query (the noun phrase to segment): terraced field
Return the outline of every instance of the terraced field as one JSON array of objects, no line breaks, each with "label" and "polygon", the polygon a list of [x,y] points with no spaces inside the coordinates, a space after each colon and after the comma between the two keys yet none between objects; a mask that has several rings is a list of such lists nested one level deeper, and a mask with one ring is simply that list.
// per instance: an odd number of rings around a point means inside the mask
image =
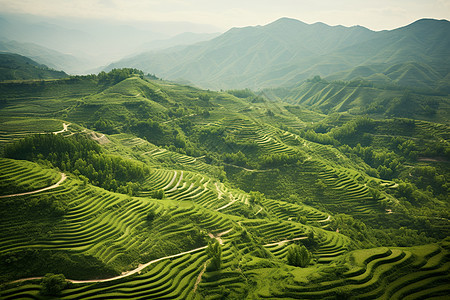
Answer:
[{"label": "terraced field", "polygon": [[104,146],[112,152],[119,154],[124,154],[135,159],[140,160],[151,166],[159,167],[162,165],[169,166],[172,168],[186,170],[208,175],[214,175],[218,173],[218,168],[204,162],[204,157],[194,157],[182,154],[155,146],[147,141],[130,134],[122,134],[107,135],[107,137],[113,142]]},{"label": "terraced field", "polygon": [[[152,264],[139,274],[126,281],[122,280],[107,282],[88,284],[74,285],[74,287],[64,290],[60,297],[62,299],[186,299],[194,294],[194,287],[197,277],[207,259],[203,250],[198,252],[156,262]],[[33,299],[38,297],[41,287],[35,284],[28,284],[18,288],[14,288],[1,292],[2,299]]]},{"label": "terraced field", "polygon": [[220,210],[224,208],[232,202],[239,200],[245,202],[246,195],[238,192],[231,192],[222,184],[200,174],[184,171],[172,171],[160,169],[154,169],[151,176],[147,179],[140,196],[151,196],[153,192],[160,189],[164,191],[166,197],[170,199],[182,201],[192,201],[206,208]]},{"label": "terraced field", "polygon": [[329,188],[333,190],[337,199],[334,199],[333,203],[329,203],[328,205],[339,206],[343,209],[349,211],[358,216],[371,215],[377,212],[383,212],[376,202],[380,199],[374,199],[369,195],[367,186],[363,184],[364,180],[360,174],[354,171],[347,169],[337,169],[329,167],[320,173],[319,176]]},{"label": "terraced field", "polygon": [[[0,158],[0,299],[46,299],[40,277],[49,272],[62,273],[73,282],[61,291],[60,299],[425,299],[446,299],[450,293],[450,246],[448,239],[447,163],[449,125],[402,118],[367,120],[373,127],[356,127],[355,134],[345,137],[361,119],[350,113],[327,115],[278,101],[290,93],[284,90],[212,92],[161,80],[147,81],[144,76],[133,74],[124,80],[126,69],[96,76],[74,77],[66,80],[1,83],[0,132],[0,152],[6,144],[28,135],[49,132],[65,137],[78,133],[98,142],[105,154],[139,161],[149,166],[148,179],[135,181],[127,175],[102,176],[125,185],[101,185],[130,195],[115,193],[90,185],[86,179],[98,183],[86,174],[104,171],[96,167],[79,178],[75,160],[65,165],[63,172],[30,162]],[[384,167],[399,161],[391,181],[370,177],[379,175],[347,149],[359,143],[374,149]],[[304,245],[312,254],[312,260],[304,269],[288,263],[288,250],[292,244]],[[221,266],[218,271],[210,267],[211,249],[206,246],[213,238],[220,243]],[[400,248],[392,246],[351,251],[357,247],[364,247],[366,242],[371,245],[426,245]],[[422,187],[412,167],[430,175]],[[435,120],[445,120],[445,107],[438,107]],[[54,150],[47,158],[55,165],[54,157],[65,155]],[[432,95],[426,95],[423,101],[433,107]],[[333,134],[342,128],[343,138]],[[397,147],[407,140],[407,148]],[[197,157],[180,154],[194,152]]]},{"label": "terraced field", "polygon": [[[132,298],[161,297],[183,298],[190,294],[207,258],[202,250],[207,236],[218,238],[223,242],[223,266],[226,272],[215,273],[210,271],[206,272],[197,288],[200,293],[218,293],[223,284],[237,293],[244,293],[245,285],[242,281],[242,272],[236,269],[236,253],[250,253],[250,245],[243,241],[239,232],[232,233],[234,228],[241,228],[269,243],[276,243],[290,238],[296,240],[305,239],[312,230],[307,226],[292,222],[281,222],[251,221],[240,218],[239,226],[225,213],[236,205],[248,206],[248,195],[240,191],[228,189],[225,185],[198,174],[189,172],[154,169],[147,183],[149,190],[140,196],[149,196],[154,189],[163,189],[167,197],[163,201],[111,193],[101,189],[85,185],[70,177],[58,187],[38,194],[22,196],[32,201],[34,197],[48,195],[56,199],[65,199],[68,209],[64,216],[45,234],[38,237],[15,230],[23,220],[12,215],[0,221],[0,253],[19,251],[23,249],[43,249],[86,254],[97,258],[107,265],[130,266],[169,254],[176,254],[200,246],[199,252],[154,263],[140,275],[127,280],[78,286],[64,291],[63,298],[107,299],[113,297],[128,297]],[[3,298],[29,297],[34,298],[40,291],[39,285],[25,284],[18,288],[11,288],[1,292]],[[280,201],[268,200],[261,205],[283,218],[289,219],[289,213],[280,211],[294,206]],[[295,213],[302,213],[313,222],[327,221],[327,215],[309,207],[295,206]],[[320,245],[318,255],[324,256],[336,239],[326,239],[325,231],[318,231],[317,240]],[[13,160],[1,160],[5,166],[14,166],[22,163]],[[26,171],[32,170],[37,165],[27,162],[21,167]],[[146,218],[149,212],[159,218],[149,224]],[[28,172],[21,172],[14,180],[21,182]],[[15,167],[3,168],[10,171],[7,176],[14,174]]]},{"label": "terraced field", "polygon": [[331,216],[318,210],[306,205],[291,204],[291,203],[269,199],[264,199],[262,203],[266,209],[272,213],[281,220],[292,221],[296,221],[298,222],[301,217],[305,217],[308,222],[315,222],[319,223],[322,228],[326,228],[329,224],[331,220]]},{"label": "terraced field", "polygon": [[45,169],[38,165],[27,161],[21,161],[3,158],[0,158],[0,196],[28,192],[50,186],[55,183],[61,178],[61,174],[55,170]]},{"label": "terraced field", "polygon": [[[108,192],[99,188],[84,186],[78,181],[69,178],[58,187],[38,194],[22,196],[30,201],[43,195],[47,195],[57,199],[65,199],[68,209],[63,218],[52,225],[51,232],[38,238],[27,232],[14,230],[24,221],[18,216],[9,216],[0,220],[0,228],[2,232],[0,238],[0,251],[15,251],[32,248],[64,250],[82,253],[96,257],[106,264],[127,265],[126,261],[145,261],[158,255],[158,240],[186,238],[189,234],[196,236],[199,229],[206,238],[206,232],[214,233],[232,229],[232,222],[217,213],[203,210],[194,205],[182,206],[168,200],[163,203],[149,199],[132,197]],[[25,163],[23,168],[24,172],[15,177],[15,181],[24,181],[35,165],[31,163]],[[175,254],[191,246],[188,241],[166,249],[164,253]],[[149,212],[159,216],[158,222],[149,225],[146,217]],[[3,164],[20,165],[20,161],[2,160]],[[16,168],[11,168],[9,175],[14,174]],[[51,176],[57,172],[47,170]],[[138,256],[134,249],[139,249]]]},{"label": "terraced field", "polygon": [[[28,135],[35,134],[39,134],[52,132],[56,132],[60,131],[64,129],[63,121],[55,119],[20,118],[7,117],[3,118],[2,116],[2,121],[0,121],[0,150],[4,144],[16,140],[20,139]],[[68,128],[67,133],[65,130],[63,134],[68,134],[79,131],[79,126],[73,126],[73,125]]]},{"label": "terraced field", "polygon": [[251,141],[256,143],[260,148],[269,153],[281,153],[292,154],[296,151],[291,147],[285,144],[276,138],[277,134],[279,130],[273,127],[266,126],[262,126],[255,121],[238,118],[225,118],[221,120],[221,125],[225,126],[228,130],[239,138],[247,141]]},{"label": "terraced field", "polygon": [[269,297],[261,294],[261,298],[269,298],[273,297],[286,298],[313,299],[319,298],[326,299],[344,298],[367,299],[422,299],[422,297],[440,297],[445,298],[450,290],[449,282],[450,278],[449,271],[450,266],[448,245],[441,246],[434,244],[408,248],[378,248],[367,250],[359,250],[349,253],[345,258],[348,263],[348,270],[330,280],[321,280],[321,276],[326,279],[326,273],[319,273],[311,279],[313,283],[306,286],[295,282],[283,284],[279,291],[275,292]]}]

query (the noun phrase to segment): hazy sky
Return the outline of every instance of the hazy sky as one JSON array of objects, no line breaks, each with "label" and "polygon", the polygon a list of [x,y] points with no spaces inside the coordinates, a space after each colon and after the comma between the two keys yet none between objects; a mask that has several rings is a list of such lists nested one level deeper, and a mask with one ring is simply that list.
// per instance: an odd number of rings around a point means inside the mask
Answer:
[{"label": "hazy sky", "polygon": [[450,19],[450,0],[316,0],[216,0],[0,0],[0,12],[15,13],[25,13],[42,16],[67,17],[76,17],[96,19],[113,19],[131,21],[183,21],[214,25],[223,30],[233,27],[239,27],[251,25],[263,25],[271,22],[281,17],[289,17],[298,19],[307,23],[312,23],[320,21],[330,25],[361,25],[374,30],[390,29],[406,25],[420,18]]}]

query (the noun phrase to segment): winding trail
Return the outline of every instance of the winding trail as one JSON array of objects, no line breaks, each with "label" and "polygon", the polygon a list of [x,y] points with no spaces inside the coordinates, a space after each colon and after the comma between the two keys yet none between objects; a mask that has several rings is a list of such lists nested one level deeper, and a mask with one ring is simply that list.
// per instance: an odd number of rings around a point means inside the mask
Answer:
[{"label": "winding trail", "polygon": [[232,231],[233,230],[232,228],[224,232],[219,233],[216,235],[211,234],[213,233],[208,233],[208,236],[211,238],[216,239],[219,243],[221,246],[223,243],[223,239],[222,241],[221,236],[226,234]]},{"label": "winding trail", "polygon": [[198,285],[201,281],[201,279],[203,275],[206,270],[207,266],[210,261],[211,260],[209,260],[205,262],[202,270],[199,274],[197,278],[194,286],[193,293],[195,293],[198,287]]},{"label": "winding trail", "polygon": [[63,123],[63,129],[59,131],[53,132],[53,134],[58,135],[56,134],[62,133],[68,131],[68,127],[70,124]]},{"label": "winding trail", "polygon": [[296,238],[285,240],[279,242],[271,243],[263,245],[264,246],[273,246],[278,245],[280,246],[288,242],[295,241],[299,240],[308,239],[308,237],[299,237],[297,238]]},{"label": "winding trail", "polygon": [[21,196],[26,195],[33,194],[48,190],[53,189],[59,186],[62,182],[66,180],[67,176],[65,175],[67,174],[61,173],[61,178],[58,182],[51,186],[28,192],[20,193],[16,194],[6,195],[0,196],[0,198],[5,198],[10,197]]},{"label": "winding trail", "polygon": [[326,222],[330,220],[331,219],[331,215],[328,215],[328,217],[326,219],[317,221],[318,223],[322,222]]},{"label": "winding trail", "polygon": [[224,163],[222,164],[226,165],[236,168],[242,169],[249,172],[270,172],[274,170],[272,169],[266,169],[260,170],[254,169],[250,169],[240,166],[232,164]]},{"label": "winding trail", "polygon": [[[203,246],[198,248],[172,255],[156,259],[148,262],[144,264],[141,264],[136,268],[130,271],[124,272],[120,275],[114,277],[102,279],[82,280],[77,280],[67,279],[65,280],[75,284],[88,283],[95,283],[112,281],[133,275],[134,274],[138,273],[150,265],[160,261],[181,256],[187,254],[196,252],[207,248],[209,246]],[[219,237],[228,233],[233,230],[232,228],[228,230],[214,235],[208,232],[208,236],[217,240],[221,244],[223,244],[223,240]],[[29,278],[25,278],[16,280],[8,283],[10,284],[32,280],[38,280],[44,277],[31,277]],[[202,275],[204,271],[200,274]],[[206,268],[206,265],[203,267]]]},{"label": "winding trail", "polygon": [[231,196],[233,199],[227,204],[221,207],[216,209],[216,211],[218,211],[224,209],[228,207],[234,203],[237,202],[237,199],[233,198],[235,197],[231,195]]}]

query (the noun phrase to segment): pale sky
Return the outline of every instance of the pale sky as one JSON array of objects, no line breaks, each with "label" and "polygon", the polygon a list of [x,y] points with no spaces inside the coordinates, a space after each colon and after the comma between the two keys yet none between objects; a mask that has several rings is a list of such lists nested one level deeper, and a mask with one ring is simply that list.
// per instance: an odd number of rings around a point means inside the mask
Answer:
[{"label": "pale sky", "polygon": [[291,17],[307,23],[322,22],[331,25],[342,25],[347,26],[360,25],[373,30],[391,29],[407,25],[420,18],[450,19],[450,0],[318,0],[190,0],[0,0],[0,13],[23,13],[41,16],[62,17],[69,17],[131,21],[165,21],[188,22],[214,25],[222,30],[226,30],[232,27],[240,27],[254,25],[262,25],[272,22],[281,17]]}]

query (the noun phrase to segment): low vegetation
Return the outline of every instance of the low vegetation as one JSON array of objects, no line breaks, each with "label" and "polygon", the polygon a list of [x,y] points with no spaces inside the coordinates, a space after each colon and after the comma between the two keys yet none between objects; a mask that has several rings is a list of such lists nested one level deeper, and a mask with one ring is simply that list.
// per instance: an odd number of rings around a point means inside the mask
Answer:
[{"label": "low vegetation", "polygon": [[[378,119],[375,115],[363,116],[340,112],[315,111],[247,90],[213,92],[148,78],[139,70],[125,69],[89,76],[80,76],[42,83],[20,82],[0,83],[1,98],[0,219],[0,298],[5,299],[58,297],[62,299],[163,298],[189,299],[316,298],[413,299],[427,297],[445,297],[448,293],[449,209],[448,194],[449,128],[445,123],[403,118]],[[323,82],[318,77],[307,84]]]}]

